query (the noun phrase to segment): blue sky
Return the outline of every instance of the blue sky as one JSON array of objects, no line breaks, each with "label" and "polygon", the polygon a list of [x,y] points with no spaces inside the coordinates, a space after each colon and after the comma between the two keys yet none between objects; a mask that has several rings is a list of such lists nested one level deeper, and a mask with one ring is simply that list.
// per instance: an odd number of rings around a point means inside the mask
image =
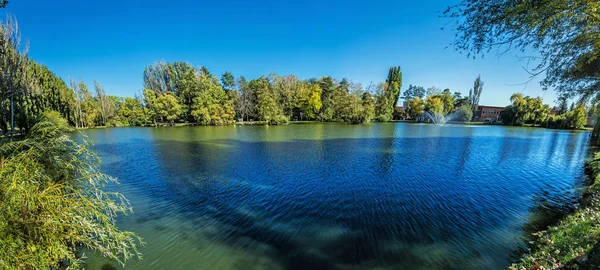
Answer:
[{"label": "blue sky", "polygon": [[454,31],[441,29],[448,20],[438,16],[448,5],[458,2],[454,0],[409,1],[321,1],[317,0],[301,1],[238,0],[206,1],[183,0],[159,1],[78,1],[74,0],[46,1],[11,0],[5,11],[17,17],[24,39],[30,41],[30,54],[66,80],[68,76],[84,80],[91,86],[94,79],[104,85],[109,95],[130,96],[142,89],[142,73],[144,67],[162,59],[169,61],[186,61],[198,66],[203,65],[219,76],[225,71],[251,78],[274,72],[281,75],[294,74],[302,78],[320,77],[327,75],[338,78],[346,77],[364,85],[384,81],[390,66],[401,65],[403,73],[403,91],[409,84],[447,88],[467,94],[475,79],[480,73],[485,84],[480,104],[505,106],[511,93],[522,91],[526,95],[543,97],[545,103],[554,104],[555,91],[542,91],[537,80],[530,82],[527,87],[520,85],[528,80],[528,74],[521,68],[525,63],[518,61],[513,52],[498,58],[494,52],[483,59],[473,60],[446,46],[453,41]]}]

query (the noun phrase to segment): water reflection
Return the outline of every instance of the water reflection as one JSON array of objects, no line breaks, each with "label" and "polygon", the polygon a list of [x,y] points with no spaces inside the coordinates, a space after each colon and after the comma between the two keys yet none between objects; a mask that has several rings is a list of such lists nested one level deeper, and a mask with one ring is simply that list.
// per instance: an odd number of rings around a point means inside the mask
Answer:
[{"label": "water reflection", "polygon": [[[105,160],[115,160],[104,164],[106,172],[120,178],[121,185],[108,187],[123,193],[132,201],[136,214],[120,219],[120,226],[138,232],[148,244],[143,250],[146,259],[128,264],[131,269],[428,269],[503,269],[510,263],[512,251],[522,246],[521,235],[536,226],[536,215],[553,205],[570,205],[579,195],[576,188],[582,185],[583,160],[587,150],[586,133],[557,132],[540,129],[520,129],[497,127],[474,127],[395,124],[378,124],[356,126],[334,125],[297,125],[277,127],[209,127],[162,129],[113,129],[100,132],[90,131],[88,135],[99,142],[96,149]],[[96,258],[89,263],[92,269],[104,262]]]}]

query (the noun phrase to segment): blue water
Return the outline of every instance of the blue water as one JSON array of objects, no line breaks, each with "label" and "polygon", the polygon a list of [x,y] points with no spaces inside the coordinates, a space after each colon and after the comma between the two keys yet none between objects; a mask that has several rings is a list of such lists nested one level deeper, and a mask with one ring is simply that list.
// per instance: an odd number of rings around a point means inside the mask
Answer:
[{"label": "blue water", "polygon": [[[104,161],[103,171],[119,179],[120,185],[111,185],[106,188],[123,193],[130,201],[135,213],[119,219],[120,228],[137,232],[147,244],[141,249],[145,259],[128,262],[126,269],[491,269],[505,269],[510,263],[515,250],[522,246],[526,228],[533,225],[540,203],[557,209],[570,208],[576,203],[584,182],[583,166],[588,150],[589,133],[527,128],[509,128],[497,126],[441,126],[397,123],[373,123],[368,125],[314,124],[267,127],[263,126],[149,128],[124,128],[89,130],[84,133],[97,142],[94,148]],[[90,255],[88,268],[97,269],[108,262]]]}]

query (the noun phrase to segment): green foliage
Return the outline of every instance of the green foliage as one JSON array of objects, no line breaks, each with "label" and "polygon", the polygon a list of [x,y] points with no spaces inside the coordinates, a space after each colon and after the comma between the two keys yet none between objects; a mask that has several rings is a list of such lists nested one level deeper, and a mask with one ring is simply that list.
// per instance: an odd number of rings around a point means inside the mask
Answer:
[{"label": "green foliage", "polygon": [[103,256],[117,261],[123,264],[129,259],[141,256],[136,247],[141,241],[134,233],[120,230],[114,224],[115,217],[132,211],[127,201],[121,194],[103,191],[102,186],[113,179],[99,171],[99,159],[88,147],[88,143],[79,144],[63,133],[69,130],[65,121],[58,118],[56,112],[45,113],[42,121],[36,124],[24,140],[0,144],[0,269],[57,269],[68,264],[70,268],[79,268],[82,260],[76,254],[76,248],[83,247],[90,249]]},{"label": "green foliage", "polygon": [[380,85],[379,89],[377,96],[376,108],[375,112],[378,120],[383,122],[392,120],[395,106],[397,105],[400,94],[400,90],[402,85],[402,73],[400,67],[396,66],[389,69],[387,80],[384,84]]},{"label": "green foliage", "polygon": [[[545,78],[541,83],[544,88],[556,88],[561,97],[578,97],[581,104],[600,97],[600,41],[600,17],[598,13],[600,1],[576,0],[539,1],[485,0],[464,0],[459,4],[450,7],[443,13],[457,23],[457,33],[454,46],[459,50],[467,51],[470,56],[481,55],[495,49],[505,52],[509,50],[525,51],[533,48],[538,52],[530,58],[537,64],[528,71],[533,75],[545,74]],[[564,115],[566,109],[566,100],[560,100],[559,112]],[[600,137],[600,124],[592,136],[594,140]]]},{"label": "green foliage", "polygon": [[470,104],[474,115],[478,110],[479,102],[483,87],[484,84],[480,76],[479,76],[475,79],[473,88],[469,91],[469,96],[468,100]]},{"label": "green foliage", "polygon": [[343,116],[345,121],[349,123],[356,124],[362,124],[370,122],[373,117],[374,111],[374,107],[373,100],[371,96],[368,92],[363,94],[360,90],[352,92],[346,97]]},{"label": "green foliage", "polygon": [[287,118],[284,116],[281,104],[277,102],[275,94],[268,81],[266,78],[259,78],[249,82],[248,87],[252,89],[256,93],[257,97],[257,115],[260,121],[265,121],[269,124],[276,124],[283,123],[287,122]]},{"label": "green foliage", "polygon": [[404,110],[400,107],[395,107],[394,109],[393,120],[403,120],[406,114]]},{"label": "green foliage", "polygon": [[513,104],[509,106],[501,113],[500,117],[505,125],[512,125],[521,126],[528,122],[532,123],[534,126],[539,123],[545,126],[544,122],[547,121],[551,106],[543,104],[542,99],[539,97],[534,98],[527,96],[524,97],[521,93],[514,93],[510,99]]},{"label": "green foliage", "polygon": [[548,128],[561,129],[570,129],[575,130],[584,128],[587,122],[587,116],[585,112],[583,105],[578,105],[574,110],[566,112],[565,114],[553,116],[548,117],[543,126]]},{"label": "green foliage", "polygon": [[415,119],[420,116],[424,113],[424,109],[425,103],[418,97],[416,97],[408,102],[408,109],[407,111],[409,115],[412,119]]},{"label": "green foliage", "polygon": [[230,72],[225,72],[221,77],[221,81],[223,89],[224,89],[227,91],[233,90],[233,89],[235,86],[235,79],[232,73]]},{"label": "green foliage", "polygon": [[473,117],[473,113],[470,106],[465,104],[461,106],[456,110],[457,116],[454,120],[458,122],[467,122],[471,121],[472,117]]},{"label": "green foliage", "polygon": [[433,114],[439,115],[443,115],[445,110],[444,106],[444,102],[443,102],[441,97],[437,96],[429,96],[425,102],[425,110]]},{"label": "green foliage", "polygon": [[308,97],[307,98],[306,105],[304,109],[305,112],[308,119],[315,119],[316,116],[323,106],[322,99],[321,101],[322,90],[319,86],[318,84],[312,84],[307,90]]},{"label": "green foliage", "polygon": [[406,90],[404,92],[403,98],[405,102],[407,102],[415,98],[418,98],[422,100],[425,98],[426,92],[425,88],[421,86],[411,85],[408,86],[410,87]]},{"label": "green foliage", "polygon": [[344,97],[346,93],[343,92],[340,87],[336,87],[334,80],[330,77],[324,77],[318,80],[318,84],[322,91],[321,102],[322,100],[322,107],[318,118],[322,121],[332,121],[339,120],[343,108],[341,104]]},{"label": "green foliage", "polygon": [[201,73],[198,86],[199,92],[195,98],[192,107],[192,116],[194,121],[203,125],[225,125],[234,123],[235,114],[233,102],[228,97],[226,92],[224,91],[219,83],[217,78],[207,73]]},{"label": "green foliage", "polygon": [[428,97],[425,103],[425,110],[433,114],[438,115],[448,115],[454,111],[454,98],[450,92],[451,91],[447,89],[443,91]]},{"label": "green foliage", "polygon": [[161,94],[156,98],[155,103],[153,107],[158,118],[165,120],[173,124],[177,118],[181,111],[181,107],[175,97],[169,93],[164,93],[166,94]]}]

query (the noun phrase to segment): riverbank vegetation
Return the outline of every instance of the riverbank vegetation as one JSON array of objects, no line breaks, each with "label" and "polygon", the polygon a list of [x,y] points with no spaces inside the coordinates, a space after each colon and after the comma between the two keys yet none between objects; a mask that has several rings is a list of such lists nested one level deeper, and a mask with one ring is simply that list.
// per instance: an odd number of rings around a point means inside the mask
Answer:
[{"label": "riverbank vegetation", "polygon": [[[510,100],[512,104],[504,108],[499,117],[504,125],[521,126],[528,124],[534,127],[538,126],[555,129],[566,129],[577,130],[584,129],[587,123],[588,114],[584,105],[582,104],[577,105],[573,104],[571,108],[567,110],[566,105],[551,109],[549,105],[543,103],[540,97],[532,98],[534,97],[524,96],[520,93],[516,93],[511,96]],[[595,110],[593,106],[588,111],[595,115]]]},{"label": "riverbank vegetation", "polygon": [[82,252],[87,249],[123,264],[129,259],[141,256],[136,247],[142,242],[134,233],[120,230],[115,226],[115,218],[119,215],[130,213],[131,209],[126,199],[118,193],[107,192],[102,189],[102,185],[115,180],[98,170],[100,160],[88,147],[88,142],[78,143],[65,133],[69,131],[68,123],[56,113],[45,113],[22,140],[0,143],[0,269],[41,269],[80,268],[82,260]]},{"label": "riverbank vegetation", "polygon": [[530,252],[523,257],[518,263],[513,264],[510,268],[515,270],[528,269],[596,269],[600,268],[600,154],[596,154],[594,159],[589,164],[589,172],[592,176],[592,184],[587,189],[580,207],[572,214],[567,216],[556,225],[534,234],[535,240],[530,243]]},{"label": "riverbank vegetation", "polygon": [[104,184],[115,180],[99,171],[99,159],[88,147],[89,143],[74,141],[68,134],[73,123],[79,127],[109,122],[112,111],[110,99],[99,84],[95,85],[97,96],[93,99],[84,83],[77,84],[77,91],[68,88],[64,82],[47,68],[29,59],[26,48],[21,47],[17,21],[9,16],[6,22],[0,22],[0,127],[5,135],[10,130],[18,130],[24,137],[17,138],[2,136],[0,143],[0,269],[75,269],[80,267],[85,250],[89,250],[123,264],[131,258],[140,257],[137,247],[142,241],[133,233],[119,230],[114,224],[119,215],[130,213],[131,209],[126,199],[117,193],[103,191]]}]

